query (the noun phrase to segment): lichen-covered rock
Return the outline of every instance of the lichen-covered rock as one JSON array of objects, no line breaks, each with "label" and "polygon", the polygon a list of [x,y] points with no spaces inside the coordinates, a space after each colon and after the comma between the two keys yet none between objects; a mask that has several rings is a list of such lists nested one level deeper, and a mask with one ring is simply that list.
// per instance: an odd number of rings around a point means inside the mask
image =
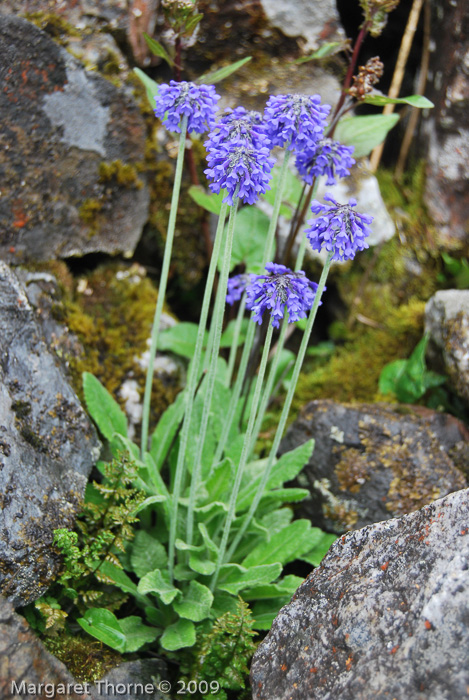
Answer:
[{"label": "lichen-covered rock", "polygon": [[426,94],[434,101],[435,108],[429,111],[423,132],[427,154],[427,170],[425,202],[435,222],[438,240],[448,248],[460,248],[467,251],[469,240],[469,191],[467,184],[469,173],[469,77],[468,64],[469,40],[465,28],[469,20],[469,4],[464,0],[458,0],[448,3],[443,0],[434,0],[432,7],[432,40],[439,48],[431,53],[431,62],[429,74],[434,80]]},{"label": "lichen-covered rock", "polygon": [[464,475],[455,465],[451,457],[452,449],[468,442],[468,432],[456,418],[424,410],[423,416],[415,408],[381,404],[341,404],[326,400],[317,400],[307,405],[287,433],[281,445],[281,451],[286,452],[314,437],[315,445],[312,457],[299,476],[299,484],[310,489],[312,497],[300,505],[299,513],[321,527],[340,534],[346,531],[408,513],[467,485]]},{"label": "lichen-covered rock", "polygon": [[2,130],[0,136],[0,167],[3,173],[0,213],[0,254],[4,260],[15,262],[76,256],[98,251],[109,253],[133,253],[148,215],[149,198],[147,186],[139,173],[144,158],[145,125],[136,105],[128,95],[97,74],[86,72],[78,61],[34,25],[16,16],[0,16],[0,72],[3,88],[0,94],[0,109],[2,113]]},{"label": "lichen-covered rock", "polygon": [[74,679],[61,662],[47,651],[38,638],[30,629],[25,619],[15,613],[13,607],[4,597],[0,596],[0,697],[4,700],[8,698],[28,698],[35,697],[39,698],[52,697],[50,693],[54,692],[53,697],[71,700],[92,700],[85,686]]},{"label": "lichen-covered rock", "polygon": [[[117,694],[122,700],[166,700],[168,696],[167,682],[168,672],[167,666],[162,659],[138,659],[133,661],[125,662],[115,667],[91,688],[91,693],[94,700],[115,698]],[[161,692],[159,688],[159,683],[163,680]]]},{"label": "lichen-covered rock", "polygon": [[99,453],[99,443],[95,431],[66,379],[57,358],[50,353],[21,284],[5,263],[0,262],[0,427],[0,591],[16,605],[23,605],[37,599],[50,583],[59,566],[59,560],[52,548],[53,530],[60,527],[71,527],[85,488],[87,477]]},{"label": "lichen-covered rock", "polygon": [[337,10],[336,3],[331,0],[317,0],[313,3],[303,0],[290,2],[283,0],[261,0],[262,7],[271,26],[281,30],[288,37],[302,37],[306,40],[305,49],[314,49],[318,47],[320,40],[325,40],[329,42],[343,40],[345,37]]},{"label": "lichen-covered rock", "polygon": [[469,290],[440,290],[428,302],[425,309],[425,331],[429,332],[434,345],[443,360],[444,370],[449,376],[456,391],[469,404]]},{"label": "lichen-covered rock", "polygon": [[391,700],[395,698],[410,700],[454,700],[467,697],[469,683],[469,489],[452,494],[412,514],[349,533],[335,542],[321,564],[302,584],[289,604],[282,608],[265,640],[259,646],[251,665],[251,678],[254,700]]}]

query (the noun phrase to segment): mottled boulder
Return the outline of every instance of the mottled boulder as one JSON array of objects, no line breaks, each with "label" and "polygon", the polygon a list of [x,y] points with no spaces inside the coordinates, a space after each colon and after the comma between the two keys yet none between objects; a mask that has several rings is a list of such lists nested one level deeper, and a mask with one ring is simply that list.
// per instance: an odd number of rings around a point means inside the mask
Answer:
[{"label": "mottled boulder", "polygon": [[86,72],[80,63],[42,31],[25,20],[7,14],[0,17],[0,76],[3,87],[0,93],[0,110],[2,114],[2,130],[0,136],[0,171],[2,175],[2,197],[0,205],[0,256],[7,261],[18,262],[25,260],[75,256],[97,252],[132,254],[148,216],[149,196],[147,186],[139,173],[144,158],[145,126],[137,106],[128,95],[97,74]]},{"label": "mottled boulder", "polygon": [[433,79],[426,93],[436,106],[430,110],[425,123],[423,135],[425,142],[427,169],[425,201],[435,222],[439,243],[448,248],[461,248],[467,252],[469,244],[469,189],[467,185],[469,174],[469,80],[468,62],[469,40],[466,28],[469,21],[469,5],[466,0],[458,0],[448,3],[443,0],[433,0],[432,5],[432,41],[438,48],[432,52],[429,76]]},{"label": "mottled boulder", "polygon": [[300,506],[299,513],[325,529],[340,534],[346,531],[408,513],[467,485],[464,475],[456,466],[451,457],[452,449],[460,450],[460,443],[467,445],[469,436],[463,425],[453,417],[424,410],[423,415],[412,407],[382,404],[340,404],[326,400],[317,400],[307,405],[287,433],[281,445],[281,452],[286,452],[314,437],[315,445],[312,457],[299,476],[299,485],[310,489],[311,497]]},{"label": "mottled boulder", "polygon": [[257,700],[376,700],[454,700],[467,697],[469,678],[469,489],[450,495],[412,514],[349,533],[335,542],[321,564],[302,584],[289,604],[282,608],[265,640],[259,646],[251,666],[252,697]]},{"label": "mottled boulder", "polygon": [[443,360],[442,369],[449,377],[456,391],[469,404],[469,290],[440,290],[428,302],[425,309],[425,330],[430,334],[433,346],[433,356],[438,355]]},{"label": "mottled boulder", "polygon": [[262,7],[270,25],[280,30],[287,36],[296,38],[301,37],[305,40],[305,49],[316,49],[321,41],[339,41],[345,38],[344,32],[340,24],[340,20],[337,10],[336,3],[331,0],[317,0],[313,3],[303,0],[286,1],[282,0],[261,0]]},{"label": "mottled boulder", "polygon": [[[14,612],[12,605],[0,595],[0,697],[4,700],[8,698],[40,698],[51,697],[50,692],[55,689],[55,693],[53,697],[71,700],[91,700],[91,696],[86,692],[86,688],[72,677],[63,663],[49,653],[42,644],[38,638],[30,629],[25,619]],[[47,697],[44,691],[47,683]]]},{"label": "mottled boulder", "polygon": [[59,566],[59,559],[52,549],[53,529],[61,527],[71,527],[85,488],[87,477],[99,453],[99,443],[95,431],[66,379],[58,358],[49,351],[22,286],[7,265],[0,262],[0,429],[0,591],[17,606],[33,601],[47,588]]}]

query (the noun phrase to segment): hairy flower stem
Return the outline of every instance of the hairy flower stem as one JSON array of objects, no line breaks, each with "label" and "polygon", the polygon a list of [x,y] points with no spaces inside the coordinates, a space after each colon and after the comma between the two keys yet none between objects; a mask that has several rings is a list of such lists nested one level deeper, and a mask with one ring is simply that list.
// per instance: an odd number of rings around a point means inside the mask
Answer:
[{"label": "hairy flower stem", "polygon": [[[225,304],[220,301],[216,306],[215,310],[213,343],[208,371],[205,381],[205,388],[203,409],[201,423],[197,440],[196,455],[192,467],[189,501],[187,518],[186,541],[188,545],[192,544],[194,520],[194,513],[197,491],[199,486],[201,471],[202,455],[210,414],[212,400],[216,377],[217,363],[221,337],[222,333]],[[230,216],[223,248],[223,260],[219,283],[221,289],[226,290],[228,281],[234,231],[238,202],[237,192],[233,198],[233,204],[230,211]]]},{"label": "hairy flower stem", "polygon": [[181,430],[172,499],[169,540],[169,573],[172,581],[174,565],[175,543],[177,532],[177,520],[179,500],[185,473],[185,458],[194,401],[197,391],[198,376],[210,303],[217,266],[218,256],[224,242],[225,222],[228,207],[225,203],[221,209],[215,239],[213,251],[207,278],[193,359],[189,367],[188,378],[184,396],[184,418]]},{"label": "hairy flower stem", "polygon": [[246,293],[243,293],[242,298],[241,298],[233,332],[233,338],[230,350],[226,382],[226,386],[230,386],[233,373],[241,327],[244,316],[246,304]]},{"label": "hairy flower stem", "polygon": [[148,369],[147,370],[143,406],[141,436],[141,452],[142,460],[148,447],[149,420],[154,367],[154,363],[158,344],[160,323],[165,297],[174,237],[182,175],[188,117],[184,116],[181,123],[181,130],[172,197],[162,269],[159,284],[157,301],[151,335],[151,340]]},{"label": "hairy flower stem", "polygon": [[235,517],[236,511],[236,504],[241,484],[243,474],[249,454],[249,449],[256,415],[261,393],[264,376],[269,355],[273,331],[273,325],[269,322],[265,343],[255,387],[251,406],[251,410],[240,459],[235,472],[235,479],[229,502],[228,511],[220,544],[216,568],[210,586],[212,593],[215,589],[219,574],[220,568],[223,563],[232,523]]},{"label": "hairy flower stem", "polygon": [[[277,371],[282,351],[284,347],[288,325],[288,318],[286,315],[283,320],[279,337],[277,341],[277,345],[263,393],[263,397],[256,421],[255,427],[253,433],[250,454],[254,449],[255,445],[260,432],[263,420],[271,397]],[[294,270],[297,271],[301,269],[303,265],[307,240],[306,235],[303,235],[301,241],[298,251]],[[315,177],[311,197],[311,201],[315,198],[318,185],[319,179]]]},{"label": "hairy flower stem", "polygon": [[[249,325],[245,341],[235,384],[233,388],[232,396],[227,416],[213,462],[213,466],[221,460],[224,451],[236,410],[238,402],[244,382],[249,359],[252,349],[254,341],[256,329],[256,324],[253,323]],[[277,187],[272,216],[264,247],[262,262],[262,268],[272,258],[272,254],[280,208],[282,200],[289,160],[292,152],[286,149]]]},{"label": "hairy flower stem", "polygon": [[282,412],[269,455],[267,464],[264,471],[262,479],[248,512],[227,554],[226,560],[229,562],[250,523],[255,513],[263,494],[271,472],[285,427],[301,369],[321,298],[325,285],[332,260],[333,253],[330,253],[324,266],[316,292],[315,299],[309,315],[306,327],[294,367],[291,381],[283,407]]}]

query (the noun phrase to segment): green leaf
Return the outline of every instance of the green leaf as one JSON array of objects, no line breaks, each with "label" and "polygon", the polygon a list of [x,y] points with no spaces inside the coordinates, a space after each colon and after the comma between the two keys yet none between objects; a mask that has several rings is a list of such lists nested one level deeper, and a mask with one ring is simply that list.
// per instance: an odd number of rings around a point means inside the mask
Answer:
[{"label": "green leaf", "polygon": [[309,520],[297,520],[272,536],[269,542],[264,542],[254,548],[246,558],[242,561],[242,565],[248,568],[254,565],[264,565],[279,562],[284,565],[298,558],[304,553],[311,549],[313,534],[312,526]]},{"label": "green leaf", "polygon": [[123,570],[114,564],[108,561],[103,561],[98,570],[102,572],[107,577],[113,581],[115,585],[123,591],[132,595],[138,600],[146,605],[150,605],[150,600],[143,595],[141,591],[139,591],[137,586]]},{"label": "green leaf", "polygon": [[160,634],[160,630],[144,625],[141,618],[137,616],[130,616],[119,620],[120,626],[125,636],[125,644],[124,653],[131,653],[136,651],[146,644],[154,641]]},{"label": "green leaf", "polygon": [[389,131],[396,125],[399,120],[399,114],[391,114],[389,115],[373,115],[359,116],[343,119],[338,124],[335,133],[335,138],[344,144],[350,146],[354,146],[354,157],[359,158],[368,155],[373,149],[384,141]]},{"label": "green leaf", "polygon": [[312,528],[316,535],[316,541],[312,549],[305,554],[302,554],[300,558],[316,567],[320,564],[322,560],[334,542],[338,539],[337,536],[332,534],[323,532],[318,528]]},{"label": "green leaf", "polygon": [[320,47],[312,54],[306,57],[302,57],[292,62],[298,65],[312,60],[316,60],[321,59],[334,54],[343,49],[343,42],[331,42],[324,44]]},{"label": "green leaf", "polygon": [[142,70],[138,68],[133,68],[134,72],[143,84],[146,90],[147,98],[151,108],[154,109],[155,107],[155,97],[158,95],[159,85],[145,74]]},{"label": "green leaf", "polygon": [[379,380],[379,389],[382,394],[395,393],[396,383],[405,370],[407,362],[408,361],[400,359],[391,362],[386,365],[381,372]]},{"label": "green leaf", "polygon": [[281,563],[272,563],[274,564],[254,566],[249,569],[243,566],[236,564],[223,565],[220,570],[220,579],[218,583],[218,589],[223,590],[234,595],[247,588],[251,588],[265,583],[269,583],[276,579],[280,575],[282,568]]},{"label": "green leaf", "polygon": [[158,472],[162,466],[172,442],[184,415],[185,401],[184,393],[180,392],[174,402],[166,410],[160,418],[151,438],[151,446],[150,453]]},{"label": "green leaf", "polygon": [[234,63],[228,65],[220,69],[210,73],[205,74],[199,77],[196,82],[200,84],[200,83],[209,84],[214,84],[224,79],[238,70],[247,63],[252,60],[252,57],[247,57]]},{"label": "green leaf", "polygon": [[231,459],[227,458],[214,467],[210,475],[205,484],[205,486],[207,493],[207,498],[210,502],[223,501],[227,501],[232,489],[234,481],[235,467]]},{"label": "green leaf", "polygon": [[223,199],[226,195],[226,191],[222,190],[219,194],[210,193],[206,192],[202,186],[193,185],[188,188],[188,193],[191,197],[198,205],[211,213],[218,215],[220,214]]},{"label": "green leaf", "polygon": [[188,589],[183,598],[173,603],[173,607],[180,617],[190,620],[194,622],[199,622],[209,617],[211,606],[213,602],[213,595],[209,588],[202,584],[196,581],[191,581]]},{"label": "green leaf", "polygon": [[311,494],[307,489],[297,488],[284,488],[282,489],[278,489],[264,493],[261,499],[260,506],[264,506],[279,502],[283,503],[296,502],[303,500]]},{"label": "green leaf", "polygon": [[126,643],[126,637],[115,615],[109,610],[102,608],[93,608],[86,611],[85,616],[76,620],[84,631],[110,647],[122,653],[124,652]]},{"label": "green leaf", "polygon": [[207,559],[207,555],[195,552],[192,552],[189,558],[189,566],[191,570],[199,574],[204,576],[208,576],[214,573],[216,567],[216,563]]},{"label": "green leaf", "polygon": [[[236,320],[231,320],[228,324],[226,328],[221,337],[220,344],[220,348],[230,348],[233,342],[235,325],[236,325]],[[244,343],[248,328],[251,321],[248,318],[242,319],[240,332],[238,340],[237,346],[241,345]]]},{"label": "green leaf", "polygon": [[131,513],[131,515],[135,515],[150,505],[157,503],[161,503],[166,501],[168,497],[161,495],[154,495],[156,496],[151,496],[147,498],[134,509]]},{"label": "green leaf", "polygon": [[138,585],[138,592],[141,594],[152,593],[156,594],[161,601],[166,605],[168,605],[177,597],[181,595],[181,592],[171,584],[168,572],[164,570],[157,569],[150,572],[141,579]]},{"label": "green leaf", "polygon": [[173,59],[169,55],[162,45],[157,41],[153,39],[147,34],[144,31],[143,35],[146,42],[150,50],[153,54],[162,58],[168,63],[171,67],[175,65]]},{"label": "green leaf", "polygon": [[387,104],[407,104],[422,109],[433,108],[434,104],[430,100],[423,96],[419,95],[413,95],[408,97],[398,98],[392,98],[382,94],[371,94],[366,96],[363,102],[378,106],[383,106]]},{"label": "green leaf", "polygon": [[[286,174],[282,196],[282,204],[280,210],[280,214],[286,218],[291,220],[302,192],[302,185],[299,179],[291,170],[287,170]],[[272,172],[271,188],[261,197],[273,207],[277,189],[281,170],[281,166],[275,166]]]},{"label": "green leaf", "polygon": [[294,575],[290,575],[283,578],[277,583],[254,587],[243,592],[243,597],[246,601],[261,600],[275,598],[283,598],[286,596],[292,596],[303,582],[303,578]]},{"label": "green leaf", "polygon": [[143,578],[145,575],[156,569],[166,569],[168,559],[166,550],[164,546],[154,538],[151,534],[144,530],[138,530],[132,542],[132,546],[130,560],[132,568],[139,579]]},{"label": "green leaf", "polygon": [[[195,348],[198,329],[198,325],[187,322],[181,322],[167,329],[160,334],[159,345],[159,349],[163,351],[169,351],[175,354],[191,359],[194,355]],[[204,333],[204,346],[208,338],[208,332]]]},{"label": "green leaf", "polygon": [[281,607],[289,602],[290,597],[283,598],[275,599],[272,601],[260,601],[255,604],[252,609],[253,623],[253,628],[257,630],[270,630],[270,629],[275,618],[276,618]]},{"label": "green leaf", "polygon": [[167,627],[160,640],[161,646],[168,651],[175,651],[179,649],[194,646],[196,639],[195,627],[192,621],[181,618],[175,623]]},{"label": "green leaf", "polygon": [[110,440],[115,432],[125,437],[127,437],[127,420],[125,415],[118,404],[96,377],[88,372],[83,372],[83,387],[86,404],[89,412],[103,436]]},{"label": "green leaf", "polygon": [[249,206],[241,208],[236,217],[233,245],[230,267],[231,271],[236,265],[243,263],[246,264],[248,271],[254,266],[259,266],[262,261],[264,246],[269,226],[269,217],[257,208]]}]

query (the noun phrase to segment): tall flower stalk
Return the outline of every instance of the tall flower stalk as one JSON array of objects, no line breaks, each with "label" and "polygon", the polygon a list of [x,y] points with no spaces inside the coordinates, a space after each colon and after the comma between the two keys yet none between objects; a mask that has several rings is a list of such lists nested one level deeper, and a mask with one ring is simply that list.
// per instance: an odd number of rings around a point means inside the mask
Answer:
[{"label": "tall flower stalk", "polygon": [[156,308],[152,327],[150,349],[143,404],[141,440],[141,454],[143,458],[148,446],[149,419],[155,357],[157,351],[161,316],[165,298],[176,223],[183,168],[186,134],[192,132],[203,133],[213,126],[218,97],[213,86],[203,85],[199,86],[194,83],[170,81],[170,84],[160,85],[155,100],[155,116],[160,118],[168,129],[176,133],[180,133],[179,145],[168,226]]}]

